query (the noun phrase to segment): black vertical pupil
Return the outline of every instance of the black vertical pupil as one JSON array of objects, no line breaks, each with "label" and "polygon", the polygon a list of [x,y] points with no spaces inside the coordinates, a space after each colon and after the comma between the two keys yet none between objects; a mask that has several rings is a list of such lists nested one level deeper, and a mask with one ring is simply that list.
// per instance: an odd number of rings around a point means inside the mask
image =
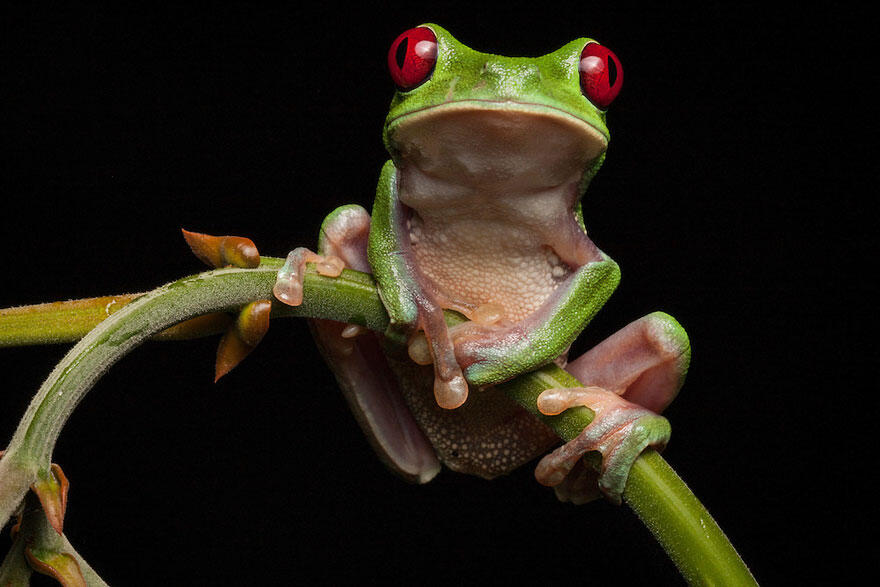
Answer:
[{"label": "black vertical pupil", "polygon": [[616,80],[617,74],[617,69],[615,61],[609,56],[606,60],[608,71],[609,87],[613,87]]},{"label": "black vertical pupil", "polygon": [[403,69],[405,61],[407,51],[408,43],[408,37],[404,37],[398,46],[396,52],[396,62],[399,69]]}]

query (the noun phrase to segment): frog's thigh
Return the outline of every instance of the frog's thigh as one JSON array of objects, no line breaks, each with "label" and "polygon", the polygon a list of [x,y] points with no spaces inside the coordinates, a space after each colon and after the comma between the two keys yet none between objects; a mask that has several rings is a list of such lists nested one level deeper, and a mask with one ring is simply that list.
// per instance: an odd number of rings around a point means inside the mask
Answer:
[{"label": "frog's thigh", "polygon": [[376,453],[385,464],[408,481],[422,483],[430,481],[440,470],[440,464],[431,445],[416,423],[397,386],[397,382],[389,367],[376,334],[369,331],[353,339],[342,338],[343,323],[326,320],[310,320],[313,335],[321,351],[334,373],[352,411]]},{"label": "frog's thigh", "polygon": [[690,358],[690,347],[687,335],[679,324],[670,316],[661,312],[655,312],[629,324],[566,366],[566,370],[587,386],[595,386],[614,391],[629,401],[660,414],[675,397],[684,381]]},{"label": "frog's thigh", "polygon": [[[432,479],[440,469],[440,464],[432,447],[419,428],[404,401],[375,334],[367,333],[353,338],[342,333],[351,325],[325,320],[310,320],[313,335],[321,351],[334,373],[352,411],[374,449],[386,465],[408,480],[423,483]],[[346,266],[359,271],[370,272],[367,256],[367,244],[370,221],[370,215],[361,206],[351,205],[338,208],[327,217],[322,225],[319,240],[319,252],[323,255],[341,257]]]}]

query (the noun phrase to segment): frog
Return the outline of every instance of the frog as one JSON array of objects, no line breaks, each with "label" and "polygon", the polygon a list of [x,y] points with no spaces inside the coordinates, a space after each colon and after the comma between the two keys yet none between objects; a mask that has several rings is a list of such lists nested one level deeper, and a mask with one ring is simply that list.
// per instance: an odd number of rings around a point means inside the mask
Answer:
[{"label": "frog", "polygon": [[[304,266],[315,262],[319,273],[336,276],[344,267],[372,274],[391,322],[383,334],[327,320],[312,320],[311,329],[355,416],[381,460],[406,480],[426,484],[443,468],[492,480],[541,456],[534,473],[540,483],[555,488],[558,499],[579,504],[603,496],[618,504],[632,463],[646,447],[664,448],[671,430],[661,414],[681,389],[690,363],[690,342],[684,329],[670,315],[657,311],[634,321],[572,361],[567,350],[619,285],[620,268],[588,237],[581,198],[604,160],[610,137],[605,117],[623,82],[623,67],[613,51],[589,37],[579,38],[542,57],[504,57],[470,49],[437,24],[427,23],[405,31],[391,43],[387,65],[396,89],[383,129],[383,142],[391,157],[382,168],[371,214],[359,204],[343,205],[329,214],[321,225],[317,253],[301,247],[289,253],[273,289],[276,300],[293,306],[301,303]],[[538,396],[537,409],[550,416],[580,405],[592,409],[595,418],[575,439],[561,445],[556,433],[498,390],[497,384],[553,362],[567,369],[584,387],[549,389]],[[589,466],[583,456],[599,451],[601,466]]]}]

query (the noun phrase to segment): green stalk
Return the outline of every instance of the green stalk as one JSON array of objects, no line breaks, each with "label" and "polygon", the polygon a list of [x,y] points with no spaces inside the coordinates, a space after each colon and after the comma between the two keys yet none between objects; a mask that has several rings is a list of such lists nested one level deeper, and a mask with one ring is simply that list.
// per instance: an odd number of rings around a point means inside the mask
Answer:
[{"label": "green stalk", "polygon": [[[145,294],[135,293],[4,308],[0,309],[0,347],[7,347],[77,342],[110,316]],[[337,286],[338,280],[331,280],[315,275],[308,276],[313,288],[320,292],[314,300],[305,300],[310,305],[322,304],[328,312],[341,310],[354,312],[351,322],[358,323],[367,317],[357,315],[357,307],[369,310],[371,320],[375,322],[375,330],[383,330],[387,324],[388,318],[377,297],[373,280],[370,276],[354,271],[345,270],[341,278],[346,285],[341,291]],[[155,333],[156,337],[165,340],[184,339],[223,333],[228,324],[205,322],[187,329],[179,330],[174,328]],[[268,279],[274,279],[274,273],[284,263],[283,259],[262,256],[261,266],[254,271],[267,271]],[[303,315],[303,312],[278,303],[273,309],[273,317]]]},{"label": "green stalk", "polygon": [[[4,525],[38,475],[47,474],[54,445],[67,418],[91,386],[115,362],[148,337],[176,323],[206,313],[229,310],[258,299],[271,299],[272,286],[282,259],[265,258],[258,269],[221,269],[182,279],[141,296],[108,317],[71,349],[43,384],[30,405],[0,463],[0,528]],[[640,516],[691,584],[756,584],[752,576],[716,523],[675,473],[656,452],[648,450],[635,463],[622,498]],[[294,309],[277,303],[272,316],[298,316],[330,319],[358,324],[382,332],[389,322],[370,275],[347,270],[338,279],[319,276],[310,268],[304,281],[304,305]],[[534,400],[544,388],[580,386],[579,382],[560,368],[551,365],[501,385],[508,395],[553,428],[562,439],[570,440],[592,421],[593,414],[588,408],[575,408],[553,417],[538,414]]]},{"label": "green stalk", "polygon": [[80,300],[74,300],[0,309],[0,347],[74,342],[80,339],[99,323],[124,306],[144,294],[126,294],[115,296],[105,296]]},{"label": "green stalk", "polygon": [[[623,501],[631,507],[652,533],[691,585],[757,585],[756,581],[726,536],[706,509],[658,452],[648,448],[638,458],[631,469],[623,495]],[[567,372],[552,364],[498,386],[528,411],[548,425],[565,441],[573,440],[592,421],[594,413],[586,407],[569,409],[558,416],[546,416],[537,411],[537,397],[544,389],[582,386],[580,382]]]},{"label": "green stalk", "polygon": [[[48,476],[52,451],[63,426],[84,395],[111,365],[146,339],[169,326],[198,315],[237,308],[254,300],[271,298],[276,273],[284,260],[275,258],[265,258],[258,269],[219,269],[179,280],[142,295],[103,321],[72,348],[47,378],[31,402],[0,462],[0,528],[5,524],[31,485],[40,476]],[[389,321],[369,275],[347,270],[337,279],[317,275],[310,267],[304,283],[305,302],[299,308],[292,308],[279,303],[273,315],[319,317],[359,324],[374,330],[384,330]]]}]

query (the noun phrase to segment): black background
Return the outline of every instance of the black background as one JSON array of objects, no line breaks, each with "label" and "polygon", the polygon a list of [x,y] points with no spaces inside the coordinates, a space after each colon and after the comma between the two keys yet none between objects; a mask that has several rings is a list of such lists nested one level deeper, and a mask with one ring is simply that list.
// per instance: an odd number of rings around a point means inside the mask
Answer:
[{"label": "black background", "polygon": [[[873,507],[861,494],[862,453],[875,431],[861,420],[873,414],[877,350],[862,341],[877,288],[866,277],[875,266],[864,227],[877,222],[857,160],[870,143],[856,109],[864,93],[857,61],[867,48],[854,28],[865,14],[705,4],[698,10],[546,2],[530,8],[465,3],[388,5],[362,19],[336,3],[271,9],[242,5],[204,9],[38,8],[5,15],[2,60],[2,281],[0,307],[147,289],[202,269],[179,237],[179,228],[252,237],[265,254],[281,256],[296,245],[314,245],[321,217],[341,203],[370,204],[384,153],[379,134],[392,89],[384,64],[387,47],[400,32],[421,22],[436,21],[474,49],[511,55],[542,55],[579,36],[592,36],[616,51],[625,69],[624,89],[607,116],[613,138],[606,162],[584,199],[586,222],[594,241],[623,267],[618,291],[583,336],[580,352],[637,317],[660,308],[674,315],[690,333],[694,355],[688,382],[667,413],[675,431],[665,456],[711,511],[762,583],[841,581],[863,564],[875,542],[858,534]],[[503,581],[516,579],[681,583],[676,570],[630,510],[599,502],[575,509],[533,481],[531,465],[491,483],[445,471],[428,486],[410,486],[388,473],[371,453],[300,321],[277,321],[257,352],[217,386],[211,382],[214,341],[146,344],[110,371],[74,413],[54,453],[72,482],[65,532],[110,584],[284,584],[302,581]],[[29,399],[66,346],[1,350],[0,438],[9,438]]]}]

